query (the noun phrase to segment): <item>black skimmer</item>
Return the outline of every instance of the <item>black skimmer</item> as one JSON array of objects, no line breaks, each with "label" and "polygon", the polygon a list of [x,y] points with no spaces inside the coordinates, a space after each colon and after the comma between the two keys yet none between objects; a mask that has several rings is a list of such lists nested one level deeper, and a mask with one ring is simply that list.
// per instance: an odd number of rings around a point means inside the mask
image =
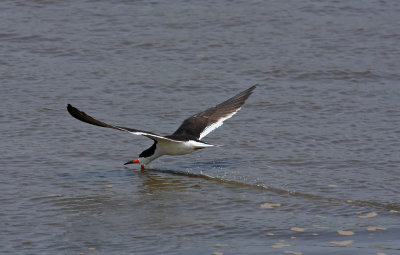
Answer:
[{"label": "black skimmer", "polygon": [[137,159],[131,160],[124,164],[140,164],[143,172],[147,164],[159,157],[163,155],[181,155],[188,154],[203,148],[217,146],[201,141],[207,135],[214,130],[222,125],[224,121],[230,118],[239,111],[245,102],[257,85],[256,84],[222,103],[198,113],[186,119],[172,135],[163,136],[150,132],[108,124],[104,122],[97,120],[69,104],[67,107],[68,112],[75,118],[79,120],[93,125],[115,129],[131,133],[137,135],[141,135],[152,139],[154,142],[152,146],[141,153]]}]

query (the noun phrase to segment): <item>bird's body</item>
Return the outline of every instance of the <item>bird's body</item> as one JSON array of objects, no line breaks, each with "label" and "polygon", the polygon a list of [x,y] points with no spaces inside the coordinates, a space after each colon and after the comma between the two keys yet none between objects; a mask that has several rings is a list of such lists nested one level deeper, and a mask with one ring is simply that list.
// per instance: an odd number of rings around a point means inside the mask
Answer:
[{"label": "bird's body", "polygon": [[[195,151],[203,148],[215,146],[216,145],[207,144],[198,142],[196,141],[191,140],[183,142],[176,142],[166,141],[156,142],[148,149],[155,152],[147,157],[142,157],[142,160],[140,160],[140,165],[144,166],[159,157],[165,155],[182,155],[189,154]],[[131,162],[126,162],[129,163]]]},{"label": "bird's body", "polygon": [[223,121],[233,116],[241,108],[256,86],[255,85],[220,104],[198,113],[186,119],[176,131],[171,135],[167,136],[163,136],[150,132],[134,129],[111,125],[97,120],[74,107],[68,104],[67,109],[72,116],[77,119],[90,124],[119,130],[131,133],[137,135],[143,135],[155,141],[152,146],[141,153],[138,159],[129,161],[125,164],[137,163],[141,165],[141,169],[144,170],[146,165],[157,158],[163,155],[181,155],[188,154],[203,148],[217,146],[201,141],[205,136],[223,124]]}]

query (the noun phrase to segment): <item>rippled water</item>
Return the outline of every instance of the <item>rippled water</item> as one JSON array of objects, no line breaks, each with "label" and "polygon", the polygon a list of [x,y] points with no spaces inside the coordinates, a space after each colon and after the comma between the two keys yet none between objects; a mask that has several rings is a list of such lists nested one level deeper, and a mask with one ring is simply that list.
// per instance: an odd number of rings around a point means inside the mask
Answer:
[{"label": "rippled water", "polygon": [[[0,128],[2,135],[0,146],[0,254],[342,254],[398,254],[400,250],[400,99],[400,25],[398,1],[178,1],[169,2],[144,1],[0,1]],[[71,118],[65,107],[70,103],[98,118],[111,123],[166,134],[173,132],[184,118],[224,100],[257,82],[258,87],[241,111],[221,127],[206,137],[207,142],[226,145],[179,157],[163,157],[153,162],[146,173],[122,165],[153,143],[148,139],[88,125]]]}]

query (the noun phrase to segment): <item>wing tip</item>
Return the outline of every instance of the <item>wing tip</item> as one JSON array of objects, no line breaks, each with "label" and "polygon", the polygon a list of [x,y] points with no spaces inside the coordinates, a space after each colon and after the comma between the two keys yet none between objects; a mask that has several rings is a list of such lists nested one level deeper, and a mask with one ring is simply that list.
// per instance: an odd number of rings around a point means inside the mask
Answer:
[{"label": "wing tip", "polygon": [[78,110],[77,109],[77,108],[74,107],[70,104],[67,105],[67,110],[73,117]]},{"label": "wing tip", "polygon": [[259,84],[255,84],[246,90],[241,93],[244,93],[246,95],[250,96],[254,90]]},{"label": "wing tip", "polygon": [[74,107],[70,104],[68,104],[67,107],[67,111],[72,115],[74,115],[74,113],[79,112],[81,112],[76,108]]}]

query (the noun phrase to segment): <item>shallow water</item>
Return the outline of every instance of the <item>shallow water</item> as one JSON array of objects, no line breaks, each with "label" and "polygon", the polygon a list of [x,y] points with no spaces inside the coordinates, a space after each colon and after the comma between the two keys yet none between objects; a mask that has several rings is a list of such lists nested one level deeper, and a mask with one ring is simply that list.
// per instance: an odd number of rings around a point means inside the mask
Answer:
[{"label": "shallow water", "polygon": [[[398,254],[400,250],[400,141],[400,93],[399,86],[400,4],[396,1],[334,1],[217,1],[177,1],[173,3],[130,1],[37,1],[1,1],[0,6],[0,128],[2,135],[0,146],[0,225],[0,254],[7,254],[348,254]],[[71,118],[65,108],[69,103],[106,122],[166,134],[173,132],[182,120],[194,113],[221,102],[253,84],[260,84],[239,113],[205,138],[207,142],[226,145],[179,157],[163,157],[153,162],[146,173],[122,165],[153,143],[148,139],[88,125]]]}]

